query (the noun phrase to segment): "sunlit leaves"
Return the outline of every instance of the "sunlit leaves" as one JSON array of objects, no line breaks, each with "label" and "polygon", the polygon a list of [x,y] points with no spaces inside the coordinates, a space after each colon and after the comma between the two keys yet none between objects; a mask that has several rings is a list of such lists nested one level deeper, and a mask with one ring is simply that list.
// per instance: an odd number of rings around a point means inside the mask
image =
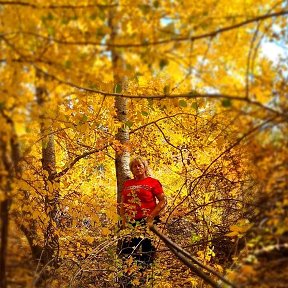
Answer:
[{"label": "sunlit leaves", "polygon": [[[115,193],[116,179],[113,155],[126,149],[133,155],[143,155],[148,159],[155,174],[162,182],[169,201],[168,211],[174,217],[186,221],[178,235],[170,233],[184,245],[202,241],[209,244],[216,237],[226,235],[229,239],[242,238],[249,234],[252,223],[257,191],[262,191],[261,196],[276,199],[271,212],[265,211],[267,230],[275,234],[260,240],[266,243],[279,240],[287,231],[287,221],[283,218],[287,199],[280,194],[285,187],[282,174],[272,173],[280,170],[287,161],[286,125],[278,121],[287,108],[286,65],[280,58],[278,67],[259,52],[264,38],[278,41],[286,32],[285,21],[275,17],[267,22],[258,21],[220,33],[208,35],[213,31],[236,24],[281,7],[274,1],[239,1],[225,2],[157,1],[125,0],[117,5],[99,5],[82,1],[68,4],[60,1],[58,9],[49,9],[44,1],[37,1],[38,8],[13,2],[1,5],[1,98],[0,102],[1,122],[1,142],[18,144],[21,154],[21,172],[11,191],[13,199],[10,215],[22,215],[17,220],[26,227],[31,223],[36,226],[34,244],[43,244],[50,211],[45,204],[45,200],[53,200],[53,192],[59,189],[59,228],[53,223],[60,240],[59,253],[76,261],[87,259],[96,243],[113,242],[118,219]],[[49,135],[54,136],[57,162],[56,171],[69,170],[56,181],[48,181],[49,173],[42,169],[42,147],[47,147]],[[128,99],[127,121],[123,123],[117,120],[113,97],[89,92],[74,87],[83,87],[110,93],[135,95],[139,98]],[[237,143],[238,139],[262,121],[271,117],[272,112],[261,108],[261,104],[277,110],[279,114],[271,129],[266,126]],[[111,270],[116,253],[109,254],[109,261],[103,259],[104,249],[92,253],[102,258],[96,263],[104,266],[92,272]],[[204,244],[196,252],[205,261],[218,261],[211,251],[218,250]],[[38,106],[35,99],[36,87],[46,88],[48,101],[42,107]],[[169,260],[158,279],[159,287],[174,286],[169,281]],[[130,144],[125,146],[114,139],[119,128],[130,132]],[[216,99],[206,98],[200,95],[211,94],[242,96],[244,101],[232,100],[228,97]],[[116,51],[125,65],[111,69],[112,51]],[[199,284],[195,278],[184,275],[194,286]],[[111,22],[117,23],[118,31],[111,31]],[[118,75],[123,76],[124,82],[114,83]],[[188,235],[184,237],[185,228],[192,223]],[[40,81],[35,81],[35,74],[42,72]],[[1,166],[1,175],[10,175]],[[13,160],[10,145],[6,151]],[[192,38],[209,33],[206,38]],[[40,124],[45,128],[46,134],[41,133]],[[88,5],[88,9],[71,6]],[[188,95],[178,99],[177,94]],[[11,229],[16,235],[18,229]],[[249,106],[253,101],[260,102]]]},{"label": "sunlit leaves", "polygon": [[250,223],[248,219],[240,219],[242,220],[238,220],[238,222],[234,225],[230,226],[230,232],[225,235],[231,237],[236,236],[240,238],[253,226],[254,225]]}]

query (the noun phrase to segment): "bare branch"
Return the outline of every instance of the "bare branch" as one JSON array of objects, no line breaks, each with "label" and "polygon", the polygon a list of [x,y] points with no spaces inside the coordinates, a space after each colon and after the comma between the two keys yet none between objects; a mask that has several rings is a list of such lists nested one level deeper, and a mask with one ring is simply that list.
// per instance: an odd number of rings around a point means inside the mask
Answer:
[{"label": "bare branch", "polygon": [[0,5],[15,6],[22,6],[29,7],[35,9],[84,9],[96,7],[103,9],[108,8],[112,8],[116,6],[118,5],[116,4],[105,5],[103,4],[98,4],[78,5],[56,5],[52,4],[48,5],[39,5],[28,2],[20,1],[0,1]]},{"label": "bare branch", "polygon": [[157,100],[166,99],[184,98],[191,99],[198,99],[202,98],[211,99],[227,99],[244,102],[248,103],[248,104],[260,107],[260,108],[271,112],[279,116],[288,117],[280,111],[275,110],[269,107],[264,105],[258,101],[252,100],[244,96],[233,95],[214,93],[199,93],[195,91],[178,94],[174,94],[170,95],[166,94],[158,95],[142,95],[124,94],[107,92],[100,90],[89,88],[83,87],[68,81],[64,81],[56,76],[46,72],[35,65],[34,66],[38,69],[44,74],[61,83],[72,87],[84,92],[95,94],[99,94],[108,97],[118,97],[118,96],[130,99],[159,99]]},{"label": "bare branch", "polygon": [[246,91],[245,93],[247,98],[249,97],[250,79],[250,75],[251,57],[253,49],[253,47],[258,35],[261,23],[262,22],[258,22],[257,25],[257,27],[255,31],[251,40],[250,47],[247,59],[246,76]]},{"label": "bare branch", "polygon": [[99,152],[102,151],[107,148],[112,144],[110,143],[109,143],[98,149],[94,149],[90,151],[88,151],[76,157],[68,164],[66,168],[65,168],[61,171],[53,175],[52,174],[52,179],[49,180],[53,180],[62,176],[68,172],[77,162],[83,158],[87,157],[88,156]]},{"label": "bare branch", "polygon": [[261,21],[275,17],[283,16],[288,14],[288,10],[280,10],[282,11],[262,15],[240,22],[236,24],[217,29],[213,31],[206,33],[194,36],[186,36],[174,38],[165,39],[157,41],[138,43],[111,43],[99,41],[67,41],[55,38],[45,36],[35,33],[22,31],[20,32],[15,32],[15,34],[21,33],[22,34],[30,35],[55,42],[55,43],[59,44],[68,45],[90,45],[107,47],[120,48],[130,48],[134,47],[135,48],[160,45],[176,42],[194,41],[202,39],[214,37],[219,34],[239,28],[247,25],[252,23]]},{"label": "bare branch", "polygon": [[190,185],[191,188],[189,193],[176,205],[170,213],[170,215],[181,205],[182,205],[193,192],[196,188],[200,182],[206,175],[209,170],[216,162],[230,151],[237,146],[245,139],[252,134],[258,131],[266,125],[277,118],[277,115],[276,117],[270,118],[257,126],[250,130],[241,137],[240,137],[231,145],[217,156],[206,168],[200,176],[194,179]]},{"label": "bare branch", "polygon": [[[199,209],[221,202],[235,202],[244,204],[250,206],[256,207],[258,206],[252,203],[244,202],[246,201],[230,198],[221,198],[223,199],[219,199],[208,202],[203,204],[199,204],[198,206],[187,212],[183,215],[182,216],[183,218],[193,213]],[[172,222],[173,223],[177,222],[181,219],[177,219]]]}]

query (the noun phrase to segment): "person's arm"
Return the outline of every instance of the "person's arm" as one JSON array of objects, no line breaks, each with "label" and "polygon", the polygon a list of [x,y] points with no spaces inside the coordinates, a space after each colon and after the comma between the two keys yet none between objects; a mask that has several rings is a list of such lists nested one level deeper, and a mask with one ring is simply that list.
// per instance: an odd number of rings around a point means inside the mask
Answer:
[{"label": "person's arm", "polygon": [[153,219],[157,216],[158,216],[161,210],[165,207],[167,203],[166,204],[166,199],[164,193],[160,193],[162,194],[157,194],[155,195],[158,200],[158,202],[155,208],[154,208],[150,214],[147,218],[147,224],[149,227],[153,226]]}]

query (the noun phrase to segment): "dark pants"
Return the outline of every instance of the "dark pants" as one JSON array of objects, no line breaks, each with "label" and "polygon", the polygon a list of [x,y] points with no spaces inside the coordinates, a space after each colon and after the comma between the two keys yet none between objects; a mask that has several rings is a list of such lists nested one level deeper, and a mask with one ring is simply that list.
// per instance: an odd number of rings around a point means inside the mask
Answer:
[{"label": "dark pants", "polygon": [[[155,257],[156,249],[152,243],[152,240],[149,238],[134,237],[132,238],[127,238],[122,242],[121,253],[119,253],[126,257],[131,255],[138,263],[143,265],[146,266],[152,263],[153,263]],[[140,220],[138,222],[138,220],[134,223],[131,224],[134,226],[141,224],[140,225],[146,226],[146,222],[144,218]],[[154,225],[160,222],[159,217],[155,217],[154,221]]]},{"label": "dark pants", "polygon": [[129,239],[125,239],[122,244],[121,254],[124,256],[129,256],[131,255],[139,264],[148,265],[152,263],[154,259],[156,250],[152,243],[151,239],[147,238],[134,237],[134,238]]}]

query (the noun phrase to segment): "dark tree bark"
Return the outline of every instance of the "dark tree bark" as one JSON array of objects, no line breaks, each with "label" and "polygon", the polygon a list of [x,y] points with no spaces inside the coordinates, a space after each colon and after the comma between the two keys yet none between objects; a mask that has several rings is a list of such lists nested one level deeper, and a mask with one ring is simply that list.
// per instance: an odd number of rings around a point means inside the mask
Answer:
[{"label": "dark tree bark", "polygon": [[5,115],[2,110],[2,115],[1,120],[4,120],[10,129],[3,129],[6,131],[1,131],[0,136],[0,192],[1,190],[0,199],[0,240],[0,287],[5,288],[7,287],[7,268],[6,264],[7,256],[8,236],[9,224],[9,207],[11,203],[10,193],[12,190],[12,185],[14,178],[19,170],[18,164],[20,157],[19,149],[15,134],[14,129],[13,123],[10,118]]},{"label": "dark tree bark", "polygon": [[6,262],[7,254],[8,232],[8,226],[9,222],[8,215],[8,203],[7,194],[8,196],[7,190],[9,186],[9,175],[7,169],[7,164],[8,165],[6,157],[7,143],[5,143],[1,136],[0,143],[1,147],[0,148],[1,157],[0,162],[1,173],[0,178],[0,184],[1,190],[0,195],[1,199],[0,208],[1,209],[0,214],[1,219],[0,226],[1,240],[0,245],[0,287],[7,288],[6,275]]},{"label": "dark tree bark", "polygon": [[0,258],[0,287],[5,288],[7,287],[6,274],[6,262],[7,254],[8,234],[8,228],[9,220],[8,215],[9,203],[8,199],[5,199],[1,201],[0,211],[1,215],[1,229]]}]

